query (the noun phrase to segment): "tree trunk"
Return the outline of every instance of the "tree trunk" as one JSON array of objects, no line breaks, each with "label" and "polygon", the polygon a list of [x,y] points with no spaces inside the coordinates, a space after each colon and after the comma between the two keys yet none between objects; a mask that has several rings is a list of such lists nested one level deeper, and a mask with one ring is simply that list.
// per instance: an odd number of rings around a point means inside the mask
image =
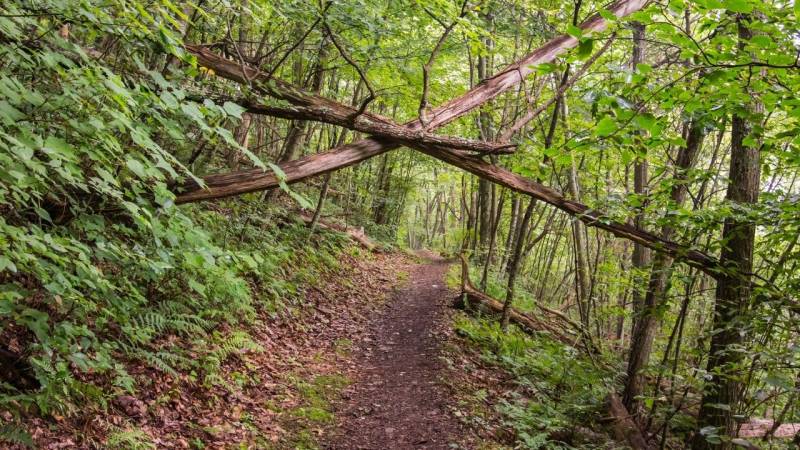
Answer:
[{"label": "tree trunk", "polygon": [[514,296],[516,278],[519,271],[521,256],[523,251],[525,238],[535,204],[535,199],[531,199],[526,209],[517,235],[515,239],[514,250],[509,264],[508,279],[505,301],[503,305],[501,324],[502,328],[506,329],[508,325],[510,309],[512,305]]},{"label": "tree trunk", "polygon": [[500,196],[493,221],[491,227],[491,235],[487,257],[484,263],[480,285],[481,289],[485,291],[488,278],[489,268],[492,262],[500,219],[501,219],[506,191],[507,190],[503,189]]},{"label": "tree trunk", "polygon": [[[633,312],[633,327],[635,328],[644,307],[646,292],[646,286],[642,275],[650,263],[650,250],[641,244],[634,244],[632,256],[632,265],[634,276],[632,290]],[[646,206],[646,201],[648,178],[648,161],[646,156],[636,158],[634,165],[634,192],[640,201],[639,210],[634,218],[634,227],[644,230],[644,210]],[[642,62],[644,50],[643,45],[645,30],[644,25],[638,22],[633,22],[631,26],[633,30],[633,46],[631,62],[631,71],[635,71],[637,65]],[[634,413],[625,396],[623,401],[628,410]]]},{"label": "tree trunk", "polygon": [[508,234],[504,245],[504,249],[499,269],[499,273],[503,273],[506,269],[507,263],[510,257],[519,214],[520,206],[520,200],[518,195],[512,194],[511,215],[509,223]]},{"label": "tree trunk", "polygon": [[[724,244],[721,252],[720,263],[724,270],[717,279],[716,295],[709,357],[706,370],[711,377],[704,387],[698,424],[698,428],[715,427],[720,435],[735,436],[736,428],[734,416],[739,410],[741,384],[739,379],[745,354],[738,349],[744,342],[744,335],[749,327],[746,317],[751,297],[751,277],[755,236],[755,223],[737,215],[725,219],[721,240]],[[758,201],[760,177],[760,144],[756,142],[748,144],[744,141],[753,131],[753,123],[763,112],[763,106],[754,95],[747,111],[734,113],[732,121],[729,179],[726,200],[731,203],[735,211],[755,205]],[[751,20],[749,15],[739,14],[736,19],[741,50],[752,35],[747,23]],[[728,441],[714,446],[699,431],[694,438],[692,447],[696,450],[711,448],[730,449],[733,445]]]},{"label": "tree trunk", "polygon": [[[623,402],[628,410],[636,415],[638,406],[636,398],[642,391],[642,378],[639,372],[648,363],[658,321],[659,311],[666,301],[673,267],[673,259],[668,255],[657,253],[654,260],[644,301],[639,310],[639,316],[634,325],[631,338],[626,381],[623,397]],[[703,125],[695,119],[689,123],[685,147],[681,148],[677,157],[671,192],[671,204],[669,209],[680,208],[685,201],[687,190],[687,173],[692,167],[702,145],[704,136]],[[666,240],[671,240],[676,232],[672,225],[666,223],[661,230],[661,237]]]}]

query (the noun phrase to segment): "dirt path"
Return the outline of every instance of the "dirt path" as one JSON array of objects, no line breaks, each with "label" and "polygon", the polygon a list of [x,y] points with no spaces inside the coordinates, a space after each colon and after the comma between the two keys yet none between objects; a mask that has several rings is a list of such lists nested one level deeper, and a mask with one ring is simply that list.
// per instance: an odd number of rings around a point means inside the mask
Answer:
[{"label": "dirt path", "polygon": [[432,259],[427,263],[415,266],[404,286],[394,294],[384,310],[374,320],[370,333],[359,346],[354,355],[357,372],[353,385],[346,391],[337,415],[339,422],[338,430],[325,447],[329,449],[447,449],[449,442],[454,441],[461,428],[459,422],[448,413],[445,404],[446,396],[438,381],[444,372],[439,356],[439,347],[435,332],[442,324],[449,295],[444,278],[448,263],[440,259]]}]

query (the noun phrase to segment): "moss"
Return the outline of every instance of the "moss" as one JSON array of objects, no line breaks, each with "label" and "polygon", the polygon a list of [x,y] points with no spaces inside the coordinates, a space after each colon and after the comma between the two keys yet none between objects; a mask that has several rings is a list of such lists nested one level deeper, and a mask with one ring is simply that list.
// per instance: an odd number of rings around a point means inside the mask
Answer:
[{"label": "moss", "polygon": [[290,425],[290,435],[288,440],[293,448],[306,449],[317,449],[318,445],[316,438],[319,429],[333,425],[335,420],[332,403],[339,398],[343,389],[350,384],[350,380],[345,376],[338,374],[316,375],[310,380],[295,377],[291,380],[300,396],[300,404],[286,412]]}]

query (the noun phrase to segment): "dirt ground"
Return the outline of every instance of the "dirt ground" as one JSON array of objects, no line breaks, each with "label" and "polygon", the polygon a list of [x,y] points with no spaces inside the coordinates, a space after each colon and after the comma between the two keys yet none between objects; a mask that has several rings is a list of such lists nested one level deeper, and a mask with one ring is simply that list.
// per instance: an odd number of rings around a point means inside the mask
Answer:
[{"label": "dirt ground", "polygon": [[406,283],[396,290],[383,311],[373,320],[369,332],[354,350],[355,374],[352,385],[343,393],[343,397],[337,408],[338,426],[324,446],[329,449],[448,449],[463,431],[461,423],[448,412],[447,395],[439,379],[446,373],[440,358],[440,346],[437,334],[443,325],[450,294],[445,284],[446,261],[427,254],[428,262],[413,267]]}]

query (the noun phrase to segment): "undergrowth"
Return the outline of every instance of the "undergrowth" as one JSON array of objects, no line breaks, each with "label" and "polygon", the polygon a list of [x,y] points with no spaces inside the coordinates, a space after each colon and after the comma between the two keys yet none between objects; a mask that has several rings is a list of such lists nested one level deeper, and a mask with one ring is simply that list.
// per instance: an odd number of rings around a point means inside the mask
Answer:
[{"label": "undergrowth", "polygon": [[300,377],[290,377],[300,396],[300,404],[288,412],[292,440],[290,444],[292,448],[303,450],[314,450],[319,448],[318,436],[323,428],[333,424],[335,417],[333,411],[332,402],[339,398],[341,391],[351,382],[345,376],[337,374],[329,374],[325,375],[318,375],[311,379],[304,379]]},{"label": "undergrowth", "polygon": [[[494,412],[501,417],[503,427],[508,430],[516,448],[537,449],[610,448],[601,442],[581,444],[567,443],[563,437],[569,435],[574,428],[590,424],[599,416],[612,381],[612,375],[596,368],[580,356],[576,350],[543,336],[530,336],[513,326],[503,332],[496,319],[471,317],[461,314],[454,320],[456,332],[477,348],[483,362],[503,370],[507,375],[508,383],[502,387],[507,388],[493,404]],[[474,393],[482,405],[486,403],[487,395],[484,391]]]},{"label": "undergrowth", "polygon": [[[222,370],[225,361],[238,353],[262,351],[249,329],[258,319],[292,319],[301,313],[303,302],[302,288],[318,279],[321,274],[336,267],[346,242],[339,235],[316,229],[314,240],[304,225],[282,218],[286,213],[277,208],[267,210],[256,203],[232,202],[217,204],[212,210],[196,207],[174,209],[152,219],[148,227],[132,228],[110,223],[100,216],[79,217],[70,226],[80,228],[84,244],[72,238],[62,244],[49,238],[60,231],[57,227],[42,235],[56,254],[15,262],[20,273],[34,273],[36,277],[6,277],[0,285],[0,331],[7,340],[28,351],[37,388],[26,388],[3,383],[0,387],[0,411],[13,418],[0,432],[0,439],[25,445],[31,440],[21,423],[23,415],[66,417],[108,410],[119,395],[133,395],[152,380],[146,372],[130,370],[144,366],[177,379],[183,375],[198,385],[233,389]],[[122,448],[147,448],[147,441],[135,430],[118,430],[110,434],[106,446]]]}]

